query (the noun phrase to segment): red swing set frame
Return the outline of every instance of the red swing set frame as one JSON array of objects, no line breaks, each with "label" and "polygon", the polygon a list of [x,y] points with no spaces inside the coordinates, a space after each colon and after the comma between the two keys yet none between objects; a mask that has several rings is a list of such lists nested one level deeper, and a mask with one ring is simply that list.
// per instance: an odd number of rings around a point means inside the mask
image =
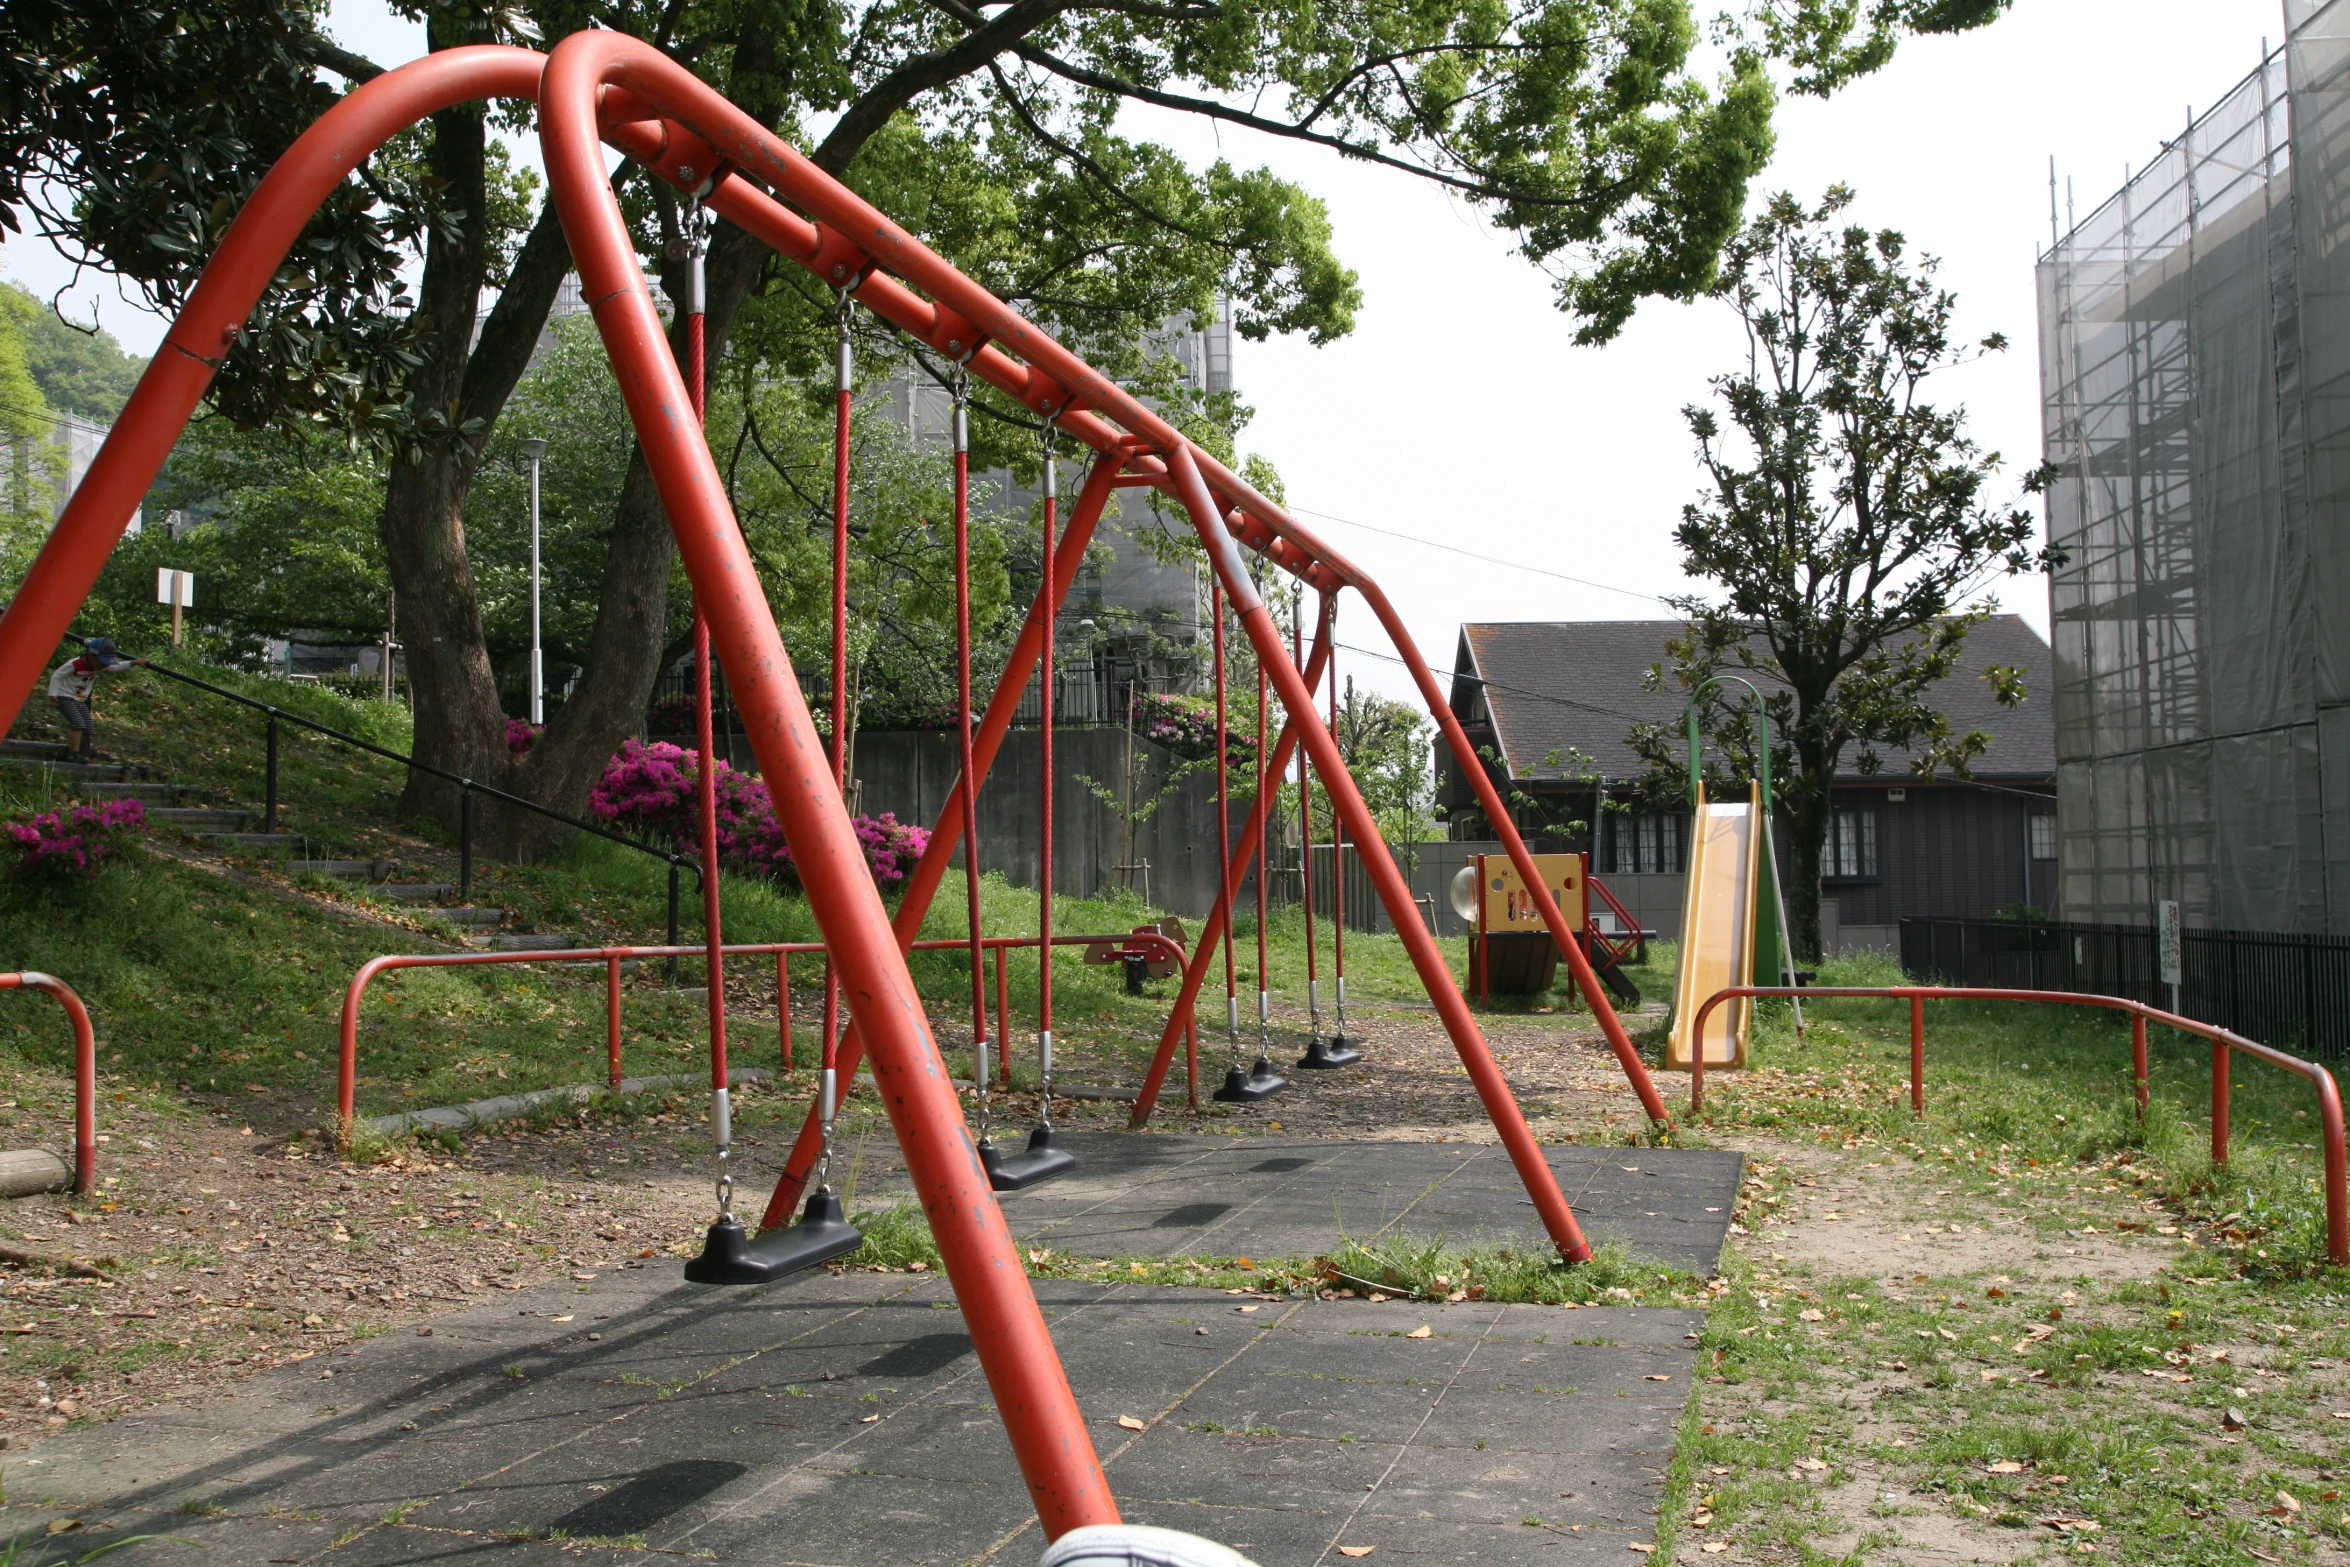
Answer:
[{"label": "red swing set frame", "polygon": [[[537,103],[550,186],[600,333],[809,897],[849,1019],[838,1049],[844,1082],[866,1053],[1047,1536],[1118,1518],[1103,1472],[985,1173],[905,960],[964,826],[964,792],[986,776],[1113,487],[1155,487],[1190,515],[1224,594],[1287,716],[1261,776],[1277,779],[1302,745],[1347,841],[1375,850],[1362,860],[1552,1240],[1570,1261],[1590,1254],[1578,1224],[1397,870],[1312,698],[1332,651],[1326,614],[1302,670],[1247,571],[1244,548],[1328,598],[1352,589],[1386,630],[1524,880],[1649,1116],[1671,1119],[1424,659],[1376,583],[1153,413],[675,63],[633,37],[591,30],[567,37],[550,54],[490,45],[442,50],[357,87],[297,140],[240,211],[0,622],[0,731],[13,721],[242,327],[320,203],[385,141],[435,111],[471,100],[503,96]],[[954,794],[892,920],[867,870],[825,742],[815,728],[699,425],[698,388],[687,389],[604,170],[606,142],[1044,419],[1096,454]],[[1224,930],[1215,918],[1202,931],[1134,1117],[1147,1119]],[[767,1212],[778,1223],[798,1198],[820,1141],[813,1110]],[[1257,848],[1265,813],[1254,810],[1227,863],[1225,910]]]}]

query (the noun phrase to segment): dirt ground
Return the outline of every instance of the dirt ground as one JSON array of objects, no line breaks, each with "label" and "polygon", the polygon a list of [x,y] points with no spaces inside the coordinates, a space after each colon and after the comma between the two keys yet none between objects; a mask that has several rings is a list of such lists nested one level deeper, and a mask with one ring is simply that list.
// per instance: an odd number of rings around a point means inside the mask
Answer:
[{"label": "dirt ground", "polygon": [[[208,1397],[257,1372],[386,1331],[429,1332],[432,1319],[501,1292],[620,1267],[673,1267],[711,1216],[705,1120],[692,1108],[642,1119],[575,1118],[550,1127],[488,1130],[466,1138],[459,1152],[415,1146],[377,1165],[349,1165],[287,1139],[299,1126],[258,1123],[207,1105],[163,1112],[110,1101],[101,1112],[103,1190],[94,1201],[47,1195],[0,1204],[0,1244],[44,1259],[77,1259],[106,1277],[68,1277],[52,1267],[0,1263],[0,1443],[18,1450],[77,1420],[105,1419],[134,1407]],[[1495,1134],[1432,1010],[1375,1007],[1360,1016],[1367,1061],[1347,1071],[1303,1075],[1294,1090],[1245,1109],[1208,1103],[1197,1120],[1185,1108],[1180,1063],[1154,1130],[1490,1142]],[[1637,1103],[1585,1013],[1487,1017],[1488,1036],[1543,1138],[1618,1140],[1641,1121]],[[802,1085],[742,1098],[738,1135],[751,1193],[762,1193],[797,1125]],[[1056,1118],[1072,1125],[1123,1125],[1125,1103],[1056,1100]],[[0,1142],[63,1146],[63,1126],[0,1130]],[[997,1100],[1003,1125],[1032,1115],[1032,1095]],[[1221,1079],[1223,1061],[1202,1051],[1203,1094]],[[888,1133],[852,1110],[845,1137]],[[58,1105],[63,1084],[38,1097]]]}]

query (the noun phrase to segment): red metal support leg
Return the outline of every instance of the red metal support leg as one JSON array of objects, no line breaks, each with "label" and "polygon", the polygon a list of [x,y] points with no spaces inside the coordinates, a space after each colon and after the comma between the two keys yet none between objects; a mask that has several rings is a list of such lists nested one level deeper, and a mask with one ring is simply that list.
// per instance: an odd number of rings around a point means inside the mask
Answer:
[{"label": "red metal support leg", "polygon": [[[1446,1026],[1465,1067],[1554,1244],[1568,1261],[1584,1261],[1591,1252],[1558,1182],[1465,1003],[1451,985],[1449,968],[1434,941],[1418,928],[1416,904],[1390,854],[1369,855],[1372,880]],[[1185,446],[1166,453],[1176,496],[1191,514],[1210,559],[1311,758],[1324,777],[1326,793],[1358,844],[1384,846],[1378,829],[1311,700],[1304,677],[1288,660],[1277,628],[1250,583],[1239,551]]]},{"label": "red metal support leg", "polygon": [[2211,1161],[2216,1167],[2228,1163],[2230,1147],[2231,1087],[2231,1051],[2227,1043],[2215,1041],[2213,1047],[2211,1118]]},{"label": "red metal support leg", "polygon": [[776,955],[776,983],[781,1071],[788,1076],[794,1069],[790,985],[788,971],[788,954],[778,951]]},{"label": "red metal support leg", "polygon": [[699,603],[703,604],[832,963],[870,1053],[879,1090],[960,1303],[965,1323],[1049,1539],[1081,1525],[1116,1521],[1119,1514],[1007,1226],[993,1197],[890,920],[882,904],[711,455],[689,428],[690,407],[602,161],[595,106],[606,84],[623,87],[658,108],[766,134],[690,73],[636,38],[590,30],[569,35],[548,59],[539,115],[549,180],[582,280]]}]

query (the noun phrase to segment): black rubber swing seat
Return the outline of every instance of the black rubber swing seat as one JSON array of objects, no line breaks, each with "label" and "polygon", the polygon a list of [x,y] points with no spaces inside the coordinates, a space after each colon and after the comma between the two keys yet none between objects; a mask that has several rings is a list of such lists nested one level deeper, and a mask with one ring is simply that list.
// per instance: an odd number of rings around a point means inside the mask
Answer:
[{"label": "black rubber swing seat", "polygon": [[767,1229],[751,1240],[743,1226],[730,1218],[713,1224],[708,1230],[704,1252],[686,1264],[684,1275],[689,1282],[714,1285],[755,1285],[769,1283],[859,1250],[863,1243],[863,1234],[846,1220],[839,1196],[827,1189],[811,1194],[797,1223]]},{"label": "black rubber swing seat", "polygon": [[1253,1067],[1245,1071],[1237,1065],[1230,1067],[1223,1085],[1210,1095],[1216,1101],[1232,1103],[1251,1103],[1271,1096],[1288,1087],[1288,1081],[1276,1071],[1269,1059],[1260,1057]]},{"label": "black rubber swing seat", "polygon": [[1336,1069],[1357,1063],[1362,1059],[1362,1051],[1344,1035],[1334,1034],[1326,1040],[1317,1035],[1310,1040],[1306,1053],[1297,1061],[1296,1066],[1301,1069],[1314,1070]]},{"label": "black rubber swing seat", "polygon": [[1064,1174],[1075,1168],[1075,1157],[1060,1146],[1057,1131],[1050,1127],[1040,1126],[1033,1129],[1024,1151],[1006,1156],[990,1139],[979,1143],[978,1151],[994,1191],[1015,1191],[1036,1185]]}]

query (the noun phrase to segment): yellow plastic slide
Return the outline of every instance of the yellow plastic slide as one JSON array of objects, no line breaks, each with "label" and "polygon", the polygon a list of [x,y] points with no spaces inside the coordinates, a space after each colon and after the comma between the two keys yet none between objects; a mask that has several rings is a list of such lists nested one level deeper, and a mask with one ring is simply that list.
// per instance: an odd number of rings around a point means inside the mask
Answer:
[{"label": "yellow plastic slide", "polygon": [[[1759,856],[1764,841],[1758,785],[1750,800],[1737,803],[1707,803],[1701,786],[1693,818],[1675,995],[1666,1063],[1667,1069],[1688,1070],[1694,1058],[1693,1030],[1699,1006],[1721,989],[1753,983]],[[1745,1066],[1752,1001],[1742,998],[1721,1003],[1707,1016],[1703,1059],[1708,1068]]]}]

